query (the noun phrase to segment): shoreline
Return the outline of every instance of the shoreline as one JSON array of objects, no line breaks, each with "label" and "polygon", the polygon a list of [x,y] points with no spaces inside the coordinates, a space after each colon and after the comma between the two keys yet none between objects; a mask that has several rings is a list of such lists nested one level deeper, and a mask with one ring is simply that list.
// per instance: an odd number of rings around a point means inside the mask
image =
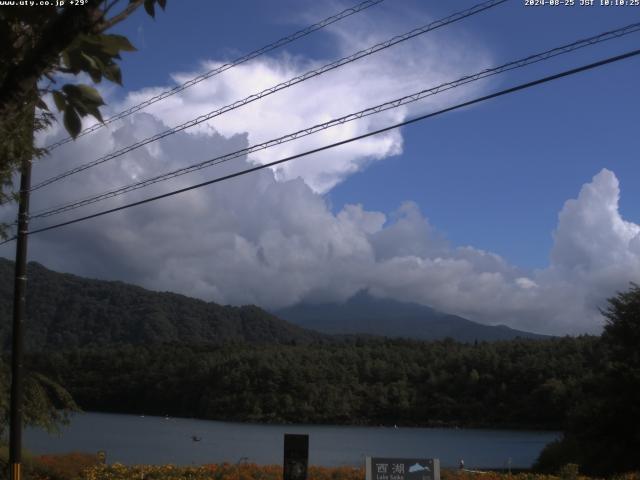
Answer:
[{"label": "shoreline", "polygon": [[439,421],[424,423],[406,423],[400,422],[391,424],[382,424],[371,422],[337,423],[318,423],[287,421],[280,420],[272,421],[247,420],[234,418],[207,418],[172,415],[163,415],[111,410],[82,410],[73,414],[92,414],[125,415],[135,417],[145,417],[161,419],[176,419],[223,423],[263,426],[286,426],[337,427],[373,428],[395,428],[462,430],[527,432],[548,433],[562,433],[562,427],[542,426],[534,426],[522,424],[490,424],[481,422],[471,423],[462,423]]}]

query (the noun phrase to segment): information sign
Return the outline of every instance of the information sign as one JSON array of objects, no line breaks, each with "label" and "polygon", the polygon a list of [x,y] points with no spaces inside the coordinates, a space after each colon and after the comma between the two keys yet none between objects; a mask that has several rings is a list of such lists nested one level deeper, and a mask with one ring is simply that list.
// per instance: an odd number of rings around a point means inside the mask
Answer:
[{"label": "information sign", "polygon": [[440,468],[439,459],[397,458],[366,457],[366,480],[440,480]]}]

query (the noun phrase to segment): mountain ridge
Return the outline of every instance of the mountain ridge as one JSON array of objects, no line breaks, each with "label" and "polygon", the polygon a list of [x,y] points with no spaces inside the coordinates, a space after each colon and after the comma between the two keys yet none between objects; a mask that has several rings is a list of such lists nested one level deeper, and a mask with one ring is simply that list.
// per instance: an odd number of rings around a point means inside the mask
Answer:
[{"label": "mountain ridge", "polygon": [[329,334],[363,334],[423,340],[440,340],[448,338],[464,342],[506,340],[518,338],[541,339],[550,337],[544,335],[513,329],[504,325],[484,325],[459,316],[441,312],[431,307],[413,303],[375,297],[364,289],[342,303],[300,304],[272,311],[275,315],[299,326]]}]

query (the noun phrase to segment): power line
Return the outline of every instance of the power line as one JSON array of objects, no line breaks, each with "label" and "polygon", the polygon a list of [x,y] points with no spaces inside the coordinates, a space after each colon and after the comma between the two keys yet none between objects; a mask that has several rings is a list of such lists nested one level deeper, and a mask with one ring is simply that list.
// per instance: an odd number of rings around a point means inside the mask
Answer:
[{"label": "power line", "polygon": [[470,8],[453,14],[443,19],[432,22],[426,25],[397,36],[351,55],[325,65],[317,69],[312,70],[257,93],[186,122],[111,153],[92,161],[79,166],[53,177],[47,179],[35,185],[30,189],[33,191],[72,175],[121,156],[143,146],[201,123],[282,90],[353,62],[359,59],[388,48],[397,44],[489,9],[509,0],[488,0]]},{"label": "power line", "polygon": [[[319,22],[280,39],[263,47],[193,78],[171,89],[164,91],[157,95],[116,114],[104,120],[104,122],[95,124],[82,130],[76,138],[89,134],[115,121],[126,117],[155,103],[178,93],[216,75],[281,47],[361,11],[383,2],[385,0],[366,0],[354,6],[344,10]],[[70,136],[44,147],[50,151],[75,139]]]},{"label": "power line", "polygon": [[[575,68],[506,89],[481,97],[401,122],[364,134],[307,151],[265,164],[247,169],[194,185],[121,206],[45,227],[30,231],[29,235],[55,229],[137,206],[224,181],[316,153],[360,140],[371,136],[376,135],[401,127],[491,99],[542,84],[636,56],[640,54],[640,48],[629,52]],[[3,241],[0,245],[16,239],[14,238]]]},{"label": "power line", "polygon": [[233,159],[301,138],[326,129],[378,113],[412,103],[417,101],[480,79],[495,75],[519,68],[545,60],[589,46],[623,36],[640,30],[640,22],[596,35],[520,59],[445,83],[426,89],[353,113],[322,123],[270,140],[169,172],[79,200],[70,202],[31,214],[32,219],[43,218],[73,210],[91,204],[128,193],[147,186],[164,181],[205,168],[223,163]]}]

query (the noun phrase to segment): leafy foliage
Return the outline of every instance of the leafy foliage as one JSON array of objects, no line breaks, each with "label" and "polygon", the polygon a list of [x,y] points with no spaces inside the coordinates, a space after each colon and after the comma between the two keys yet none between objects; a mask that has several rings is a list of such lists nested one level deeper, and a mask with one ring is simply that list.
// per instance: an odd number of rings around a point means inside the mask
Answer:
[{"label": "leafy foliage", "polygon": [[[99,107],[105,104],[98,91],[93,86],[73,84],[57,85],[64,77],[60,74],[77,75],[85,72],[97,84],[104,78],[122,85],[122,75],[117,62],[121,57],[119,53],[136,50],[127,38],[120,35],[103,33],[125,19],[142,4],[149,15],[154,16],[156,3],[164,10],[167,0],[136,0],[107,2],[96,0],[88,0],[83,6],[43,6],[36,8],[21,6],[3,6],[0,10],[0,43],[3,47],[0,53],[0,204],[15,200],[15,196],[12,192],[13,176],[19,169],[22,162],[43,156],[47,152],[34,146],[33,133],[48,127],[55,118],[44,99],[50,95],[58,111],[62,114],[64,127],[75,138],[82,130],[82,118],[90,115],[103,122]],[[7,238],[7,226],[0,224],[0,238]],[[122,4],[121,10],[113,14],[113,9]]]},{"label": "leafy foliage", "polygon": [[[78,407],[67,391],[62,386],[43,375],[34,371],[28,371],[25,376],[24,383],[24,393],[23,418],[26,425],[38,426],[50,431],[55,431],[59,424],[64,424],[68,422],[70,413],[78,411]],[[9,425],[9,402],[10,370],[7,363],[0,361],[0,437]]]},{"label": "leafy foliage", "polygon": [[637,284],[632,284],[629,290],[609,299],[609,306],[603,313],[607,321],[601,341],[602,355],[595,368],[592,376],[583,381],[584,394],[570,412],[564,438],[543,451],[539,460],[539,467],[552,470],[564,463],[572,462],[579,464],[586,473],[601,475],[617,473],[640,469],[640,382],[640,288]]},{"label": "leafy foliage", "polygon": [[82,34],[77,37],[62,54],[62,62],[65,72],[76,74],[87,72],[95,83],[100,82],[103,76],[114,83],[122,84],[120,68],[114,60],[120,59],[120,51],[135,51],[136,49],[125,36],[109,34],[86,35]]}]

